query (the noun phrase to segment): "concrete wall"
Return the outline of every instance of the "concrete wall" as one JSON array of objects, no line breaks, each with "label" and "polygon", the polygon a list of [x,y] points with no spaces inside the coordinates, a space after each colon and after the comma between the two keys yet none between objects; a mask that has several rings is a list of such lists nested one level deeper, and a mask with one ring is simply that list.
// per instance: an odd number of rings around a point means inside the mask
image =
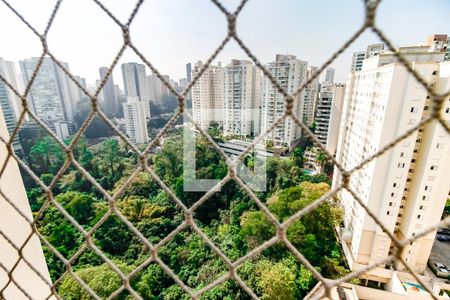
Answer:
[{"label": "concrete wall", "polygon": [[[47,298],[50,293],[50,289],[38,275],[22,260],[20,260],[18,252],[12,247],[2,235],[6,236],[19,248],[24,244],[31,231],[30,225],[5,199],[5,197],[11,200],[27,218],[32,219],[32,215],[18,166],[15,160],[9,159],[5,170],[0,179],[0,187],[2,195],[0,197],[0,265],[10,271],[17,262],[19,261],[18,265],[12,273],[12,276],[19,286],[23,289],[34,299],[38,300]],[[49,282],[51,282],[39,238],[34,234],[23,249],[23,257]],[[13,300],[28,299],[17,287],[14,283],[9,281],[7,272],[0,266],[0,290],[7,286],[3,294],[4,298]],[[4,139],[9,139],[3,115],[0,109],[0,134]],[[7,150],[4,144],[0,142],[0,165],[3,166],[7,157]]]}]

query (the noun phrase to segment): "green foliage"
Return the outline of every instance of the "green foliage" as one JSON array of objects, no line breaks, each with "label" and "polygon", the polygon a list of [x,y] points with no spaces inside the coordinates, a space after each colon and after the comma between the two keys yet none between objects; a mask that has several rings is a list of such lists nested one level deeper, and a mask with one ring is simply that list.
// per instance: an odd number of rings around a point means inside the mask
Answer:
[{"label": "green foliage", "polygon": [[99,147],[93,153],[94,157],[92,163],[95,167],[90,173],[97,179],[104,188],[108,189],[112,189],[117,181],[119,181],[126,173],[130,173],[133,168],[134,163],[132,158],[129,155],[127,147],[120,143],[115,139],[109,139],[99,145]]},{"label": "green foliage", "polygon": [[[73,152],[76,159],[96,181],[112,194],[119,195],[115,201],[118,211],[153,244],[158,243],[184,221],[184,213],[147,172],[139,172],[129,183],[129,179],[138,162],[133,152],[117,139],[109,139],[89,149],[85,137],[80,137]],[[195,210],[194,218],[203,231],[231,260],[235,261],[276,234],[276,228],[248,195],[232,180]],[[268,159],[267,166],[268,192],[257,194],[281,223],[312,203],[329,190],[327,171],[327,158],[323,157],[325,173],[310,176],[302,172],[306,139],[289,157]],[[237,271],[261,299],[301,299],[315,283],[314,277],[283,245],[277,244],[242,264]],[[325,277],[336,278],[344,275],[348,272],[342,259],[339,246],[335,238],[334,225],[342,222],[342,212],[331,201],[325,201],[311,212],[291,224],[287,230],[287,238]],[[167,138],[159,151],[147,155],[148,163],[153,170],[186,206],[190,207],[206,193],[200,192],[184,192],[184,182],[192,176],[208,179],[222,179],[229,170],[224,160],[206,139],[198,138],[196,144],[196,174],[183,174],[183,144],[178,132]],[[185,229],[159,247],[158,256],[184,282],[195,290],[201,289],[228,271],[226,265],[195,232]],[[55,198],[79,224],[89,230],[109,211],[109,204],[90,182],[74,166],[70,166],[51,191]],[[149,252],[140,240],[114,212],[96,231],[93,238],[95,244],[126,273],[133,269],[148,258]],[[71,258],[84,241],[83,235],[51,204],[36,224],[39,230],[64,257]],[[119,278],[92,250],[85,250],[73,263],[73,270],[102,298],[106,298],[122,285]],[[136,274],[129,283],[145,299],[190,299],[157,264],[152,263]],[[53,139],[47,136],[41,136],[28,155],[29,162],[45,184],[49,185],[64,161],[65,155]],[[248,295],[231,279],[204,294],[201,299],[251,299]],[[58,291],[63,299],[91,299],[89,295],[69,274],[58,285]],[[56,280],[65,272],[65,266],[44,246],[44,250],[52,279]],[[38,211],[47,196],[35,185],[28,185],[27,192],[33,212]],[[220,132],[214,125],[208,132],[216,138],[220,138]],[[254,160],[250,155],[245,161],[246,165],[252,167]],[[121,293],[117,299],[128,299],[126,293]]]},{"label": "green foliage", "polygon": [[270,222],[267,217],[263,212],[259,211],[248,211],[243,214],[241,218],[241,234],[247,238],[248,242],[254,246],[258,245],[264,242],[272,237],[275,233],[275,227]]},{"label": "green foliage", "polygon": [[95,214],[94,207],[93,205],[96,200],[91,196],[83,193],[70,191],[72,192],[67,192],[59,195],[55,199],[62,204],[67,211],[79,224],[83,225],[87,224],[91,221]]},{"label": "green foliage", "polygon": [[[149,173],[145,172],[139,172],[127,186],[123,192],[122,197],[133,196],[139,196],[149,198],[153,197],[157,195],[159,191],[159,187],[154,181]],[[129,177],[128,175],[121,178],[115,185],[114,189],[114,193],[118,193],[122,186],[128,181]]]},{"label": "green foliage", "polygon": [[[120,278],[108,265],[104,264],[100,266],[88,267],[78,271],[76,273],[96,294],[102,298],[106,298],[119,288],[123,284]],[[86,290],[71,276],[67,275],[62,281],[58,289],[59,295],[64,299],[72,300],[85,299],[90,299],[92,298]],[[114,262],[121,270],[121,271],[126,273],[132,270],[131,266],[127,266],[119,261]],[[123,295],[115,299],[126,299]]]},{"label": "green foliage", "polygon": [[260,288],[262,295],[261,299],[274,300],[291,300],[295,299],[296,293],[296,271],[295,267],[289,267],[286,262],[273,263],[268,260],[261,260],[256,267],[256,272],[259,278],[257,285]]},{"label": "green foliage", "polygon": [[35,144],[33,145],[29,154],[29,158],[34,171],[38,174],[44,174],[42,173],[52,174],[56,174],[61,167],[64,161],[65,156],[63,151],[54,138],[48,135],[45,135],[36,140]]},{"label": "green foliage", "polygon": [[128,228],[118,217],[113,215],[108,218],[96,232],[94,236],[100,246],[102,250],[110,254],[119,256],[124,255],[130,246],[132,239],[132,234]]}]

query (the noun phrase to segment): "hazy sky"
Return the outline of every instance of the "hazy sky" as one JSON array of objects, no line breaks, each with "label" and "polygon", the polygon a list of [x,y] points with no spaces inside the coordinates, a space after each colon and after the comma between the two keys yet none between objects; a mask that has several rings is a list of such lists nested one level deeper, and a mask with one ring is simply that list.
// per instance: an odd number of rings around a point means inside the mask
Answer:
[{"label": "hazy sky", "polygon": [[[364,21],[363,0],[315,0],[311,1],[289,0],[250,0],[238,18],[238,33],[261,62],[266,63],[274,59],[276,53],[292,54],[312,65],[320,65],[349,38]],[[163,73],[177,80],[185,76],[185,64],[208,58],[226,35],[226,18],[209,0],[146,0],[130,28],[132,40],[147,58]],[[97,68],[110,65],[122,42],[122,35],[119,27],[91,0],[64,0],[48,36],[49,48],[58,59],[68,62],[73,74],[83,76],[92,84],[99,76]],[[384,0],[379,8],[377,23],[395,44],[408,45],[424,43],[428,35],[434,33],[450,33],[450,0]],[[4,4],[0,2],[0,27],[1,37],[0,56],[10,61],[41,55],[40,42]],[[43,31],[55,1],[45,0],[10,0],[11,4],[39,31]],[[365,49],[368,44],[380,42],[372,32],[367,32],[358,40],[334,63],[337,81],[343,81],[350,68],[352,52]],[[126,20],[136,1],[128,0],[102,0],[104,4],[121,20]],[[216,60],[226,64],[231,58],[244,59],[248,57],[232,40]],[[128,49],[113,73],[115,82],[121,84],[120,63],[140,60]],[[232,8],[239,2],[234,0],[223,0],[225,6]]]}]

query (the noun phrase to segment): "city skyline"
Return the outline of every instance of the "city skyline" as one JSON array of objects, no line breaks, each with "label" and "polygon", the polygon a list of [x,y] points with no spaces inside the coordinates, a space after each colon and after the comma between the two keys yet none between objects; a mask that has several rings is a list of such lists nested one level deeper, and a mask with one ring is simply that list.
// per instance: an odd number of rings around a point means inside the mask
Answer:
[{"label": "city skyline", "polygon": [[[316,4],[288,1],[278,4],[267,1],[255,3],[250,1],[241,13],[238,25],[238,33],[262,63],[268,63],[276,53],[294,55],[310,64],[319,66],[330,57],[330,53],[339,49],[334,45],[340,45],[349,38],[362,23],[364,18],[362,1],[353,0],[338,4],[327,1]],[[167,74],[176,81],[186,77],[185,64],[207,59],[225,36],[225,19],[213,4],[205,5],[200,1],[193,1],[188,4],[181,2],[150,2],[146,1],[131,26],[131,38],[134,43],[162,74]],[[69,2],[62,2],[60,10],[48,35],[49,49],[59,60],[68,62],[73,73],[85,77],[92,86],[98,78],[98,67],[109,66],[120,48],[122,41],[122,34],[118,26],[113,26],[108,16],[92,2],[80,1],[76,4]],[[386,34],[395,45],[415,44],[425,43],[424,37],[432,33],[445,33],[450,27],[450,21],[445,16],[446,8],[450,8],[450,3],[440,0],[434,0],[434,7],[426,3],[415,3],[405,7],[406,1],[384,2],[379,7],[381,18],[376,20],[382,29],[387,28]],[[5,33],[5,39],[13,41],[2,46],[2,58],[15,61],[42,54],[40,42],[8,9],[0,11],[0,23],[18,25]],[[373,33],[367,31],[330,66],[336,69],[335,82],[345,82],[345,77],[350,71],[349,62],[353,52],[360,51],[368,45],[381,42]],[[36,4],[28,4],[12,3],[38,30],[42,31],[53,5],[53,1]],[[234,59],[248,59],[247,55],[240,49],[234,41],[230,41],[215,61],[225,63]],[[125,4],[110,0],[104,4],[121,20],[125,20],[135,3]],[[131,50],[127,49],[113,72],[114,78],[120,78],[120,64],[128,62],[143,63]],[[290,35],[276,34],[278,27],[290,27]],[[322,20],[332,20],[331,15],[338,14],[343,15],[342,22],[327,22]],[[428,22],[415,22],[410,20],[409,15],[419,15]],[[310,12],[300,18],[293,16],[301,7]],[[278,23],[255,21],[271,19],[279,14],[286,18],[275,18]],[[399,24],[405,24],[414,35],[406,35]],[[319,10],[322,14],[321,23],[311,17]],[[76,16],[82,11],[86,13],[81,24]],[[204,17],[200,20],[186,16],[200,13]],[[153,11],[161,11],[151,19],[144,17]],[[171,21],[174,17],[182,21],[180,26]],[[405,14],[396,14],[398,10],[403,8]],[[231,1],[230,8],[238,2]],[[313,23],[314,30],[309,29]],[[266,36],[270,36],[269,42]]]}]

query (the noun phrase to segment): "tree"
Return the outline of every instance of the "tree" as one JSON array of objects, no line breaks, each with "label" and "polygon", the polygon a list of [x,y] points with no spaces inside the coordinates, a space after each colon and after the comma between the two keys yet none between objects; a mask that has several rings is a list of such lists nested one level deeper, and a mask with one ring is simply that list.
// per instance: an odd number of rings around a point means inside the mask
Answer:
[{"label": "tree", "polygon": [[90,195],[82,193],[73,191],[60,194],[55,199],[62,204],[67,211],[79,224],[84,225],[88,224],[95,215],[94,207],[93,205],[97,200]]},{"label": "tree", "polygon": [[102,250],[112,255],[118,255],[116,256],[124,255],[130,246],[133,236],[128,227],[116,216],[112,214],[99,228],[94,235],[95,238],[100,246]]},{"label": "tree", "polygon": [[320,172],[322,172],[329,159],[326,153],[321,151],[321,152],[318,153],[316,157],[316,160],[319,165]]},{"label": "tree", "polygon": [[132,166],[133,165],[132,161],[128,156],[127,150],[125,146],[120,144],[116,139],[109,139],[101,143],[94,153],[93,165],[97,166],[92,175],[98,179],[104,188],[108,189],[112,189],[117,181],[127,172],[131,172]]},{"label": "tree", "polygon": [[256,271],[260,278],[259,279],[257,285],[261,290],[262,294],[261,300],[291,300],[296,299],[296,278],[295,274],[296,272],[295,265],[292,265],[290,269],[285,262],[272,263],[268,260],[261,260],[256,267]]},{"label": "tree", "polygon": [[211,137],[215,139],[220,138],[221,134],[221,131],[218,124],[217,123],[212,123],[208,129],[208,133]]},{"label": "tree", "polygon": [[[309,260],[316,266],[322,265],[324,258],[331,255],[338,247],[335,237],[334,226],[340,223],[342,219],[340,211],[336,209],[328,202],[324,202],[312,211],[293,223],[288,229],[287,234],[288,238],[305,256]],[[318,199],[329,190],[329,186],[324,183],[320,183],[316,184],[307,182],[303,182],[297,187],[289,188],[281,191],[268,200],[268,206],[269,208],[282,222],[297,212],[303,209]],[[332,276],[331,273],[326,275]]]},{"label": "tree", "polygon": [[31,163],[34,168],[34,171],[38,174],[47,173],[56,174],[61,167],[64,161],[65,157],[64,153],[61,148],[55,140],[50,135],[46,135],[39,138],[35,143],[31,149],[29,156]]},{"label": "tree", "polygon": [[[149,198],[156,196],[159,192],[160,187],[154,181],[149,173],[145,172],[139,172],[134,178],[128,185],[121,196],[123,197],[132,196],[139,196]],[[128,180],[130,176],[128,174],[120,179],[120,180],[115,183],[114,189],[114,193],[117,193]]]},{"label": "tree", "polygon": [[[121,287],[122,281],[118,275],[107,264],[103,264],[98,266],[84,268],[76,272],[77,275],[85,282],[86,282],[95,293],[102,298],[106,298],[112,294],[115,291]],[[58,288],[58,293],[63,299],[74,300],[87,300],[92,298],[88,292],[83,288],[79,284],[71,275],[66,275]],[[130,272],[133,268],[124,264],[124,263],[117,261],[113,261],[121,270],[121,271],[126,273]],[[125,299],[123,292],[117,299]]]},{"label": "tree", "polygon": [[180,140],[175,139],[171,139],[165,142],[160,152],[153,158],[155,172],[162,178],[164,182],[168,183],[169,185],[173,183],[177,177],[182,175],[183,158],[182,153],[182,145]]},{"label": "tree", "polygon": [[292,157],[297,167],[302,168],[304,167],[304,157],[303,159],[304,152],[304,148],[300,147],[296,147],[293,151],[292,153]]},{"label": "tree", "polygon": [[171,281],[169,279],[162,269],[156,264],[150,264],[143,272],[139,279],[135,285],[137,292],[145,299],[154,299],[160,295],[164,291],[166,287],[170,286]]},{"label": "tree", "polygon": [[242,215],[241,220],[241,234],[248,239],[252,247],[256,246],[266,241],[272,237],[275,233],[275,227],[270,222],[264,213],[260,211],[247,211]]}]

